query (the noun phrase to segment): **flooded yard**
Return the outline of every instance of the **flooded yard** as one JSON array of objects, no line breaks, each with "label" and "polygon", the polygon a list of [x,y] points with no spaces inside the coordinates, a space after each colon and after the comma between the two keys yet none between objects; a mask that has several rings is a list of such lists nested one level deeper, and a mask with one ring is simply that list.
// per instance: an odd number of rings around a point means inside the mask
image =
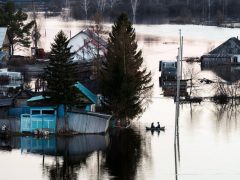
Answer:
[{"label": "flooded yard", "polygon": [[[152,101],[139,119],[135,120],[131,129],[120,131],[115,130],[104,136],[96,135],[79,136],[68,138],[60,138],[52,137],[48,139],[42,139],[31,137],[19,137],[1,140],[0,161],[0,177],[5,180],[16,179],[50,179],[133,179],[156,180],[160,179],[169,180],[201,180],[205,179],[218,180],[230,179],[235,180],[240,179],[240,158],[239,154],[240,148],[240,129],[239,108],[236,104],[218,105],[207,101],[200,104],[180,104],[179,131],[179,155],[175,159],[174,144],[175,104],[173,98],[163,97],[159,82],[159,60],[166,60],[172,61],[176,59],[179,39],[179,29],[181,29],[184,37],[183,57],[200,56],[228,39],[239,35],[239,30],[206,26],[188,25],[135,25],[139,47],[143,51],[144,63],[153,74],[153,81],[154,85]],[[42,21],[42,28],[43,38],[41,43],[42,47],[48,50],[55,34],[62,28],[68,34],[73,35],[82,29],[84,23],[80,21],[76,22],[61,22],[60,19],[51,18]],[[223,79],[218,72],[209,70],[201,71],[200,64],[196,63],[189,65],[184,62],[184,68],[194,67],[198,73],[198,77],[214,80],[219,77]],[[159,122],[166,127],[165,131],[151,133],[145,130],[145,126],[150,126],[151,122]],[[205,90],[200,92],[205,96],[210,96],[214,91],[210,85],[206,85]],[[106,27],[111,27],[108,23]]]}]

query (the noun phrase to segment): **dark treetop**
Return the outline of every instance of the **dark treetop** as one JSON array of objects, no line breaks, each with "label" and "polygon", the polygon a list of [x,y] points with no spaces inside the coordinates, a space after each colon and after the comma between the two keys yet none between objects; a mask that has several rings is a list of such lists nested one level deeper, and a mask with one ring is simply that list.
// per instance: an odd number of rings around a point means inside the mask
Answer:
[{"label": "dark treetop", "polygon": [[142,55],[142,51],[137,51],[137,43],[135,39],[135,31],[133,27],[126,14],[123,14],[118,17],[112,28],[108,42],[108,46],[107,50],[106,59],[103,63],[100,82],[103,96],[104,96],[104,105],[117,119],[121,120],[121,124],[124,125],[131,119],[135,117],[139,114],[143,112],[146,101],[146,97],[150,95],[151,90],[152,86],[151,81],[151,72],[147,72],[146,68],[142,67],[143,60]]}]

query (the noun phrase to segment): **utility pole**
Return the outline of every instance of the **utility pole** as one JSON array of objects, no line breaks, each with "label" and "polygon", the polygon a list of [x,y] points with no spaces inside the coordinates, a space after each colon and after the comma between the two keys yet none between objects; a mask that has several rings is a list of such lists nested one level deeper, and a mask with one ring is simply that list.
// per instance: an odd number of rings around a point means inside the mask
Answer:
[{"label": "utility pole", "polygon": [[181,75],[182,71],[181,73],[181,62],[180,64],[182,53],[182,38],[183,40],[181,33],[181,29],[180,31],[180,47],[178,48],[177,65],[177,91],[175,101],[176,99],[176,103],[175,118],[175,130],[174,145],[176,146],[178,135],[179,137],[179,105],[180,97],[179,99],[180,93],[180,79],[182,78]]},{"label": "utility pole", "polygon": [[183,65],[182,67],[183,52],[183,37],[181,32],[181,28],[179,31],[180,39],[180,62],[181,66],[180,64],[181,67],[180,78],[182,81],[182,72],[183,68],[182,70]]}]

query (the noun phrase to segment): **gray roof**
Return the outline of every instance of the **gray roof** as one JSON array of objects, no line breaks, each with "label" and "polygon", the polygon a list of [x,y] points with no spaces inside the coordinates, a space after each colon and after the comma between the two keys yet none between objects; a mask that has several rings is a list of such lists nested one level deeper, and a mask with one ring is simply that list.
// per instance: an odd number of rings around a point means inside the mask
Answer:
[{"label": "gray roof", "polygon": [[2,98],[4,99],[0,99],[0,107],[2,107],[11,106],[13,101],[13,99],[11,98]]},{"label": "gray roof", "polygon": [[7,27],[0,27],[0,48],[2,48],[6,35],[7,29]]},{"label": "gray roof", "polygon": [[238,40],[238,38],[233,37],[229,39],[219,46],[211,51],[210,53],[209,51],[209,54],[213,54],[217,55],[216,54],[220,55],[235,54],[240,54],[240,40]]}]

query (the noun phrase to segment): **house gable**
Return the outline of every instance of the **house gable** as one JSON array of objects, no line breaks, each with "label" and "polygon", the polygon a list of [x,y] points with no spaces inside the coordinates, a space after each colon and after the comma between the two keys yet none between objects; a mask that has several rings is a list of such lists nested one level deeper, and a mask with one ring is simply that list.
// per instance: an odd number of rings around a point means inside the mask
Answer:
[{"label": "house gable", "polygon": [[219,46],[211,51],[211,52],[208,53],[210,54],[227,55],[229,55],[240,54],[240,40],[237,40],[239,39],[234,37],[229,39]]}]

